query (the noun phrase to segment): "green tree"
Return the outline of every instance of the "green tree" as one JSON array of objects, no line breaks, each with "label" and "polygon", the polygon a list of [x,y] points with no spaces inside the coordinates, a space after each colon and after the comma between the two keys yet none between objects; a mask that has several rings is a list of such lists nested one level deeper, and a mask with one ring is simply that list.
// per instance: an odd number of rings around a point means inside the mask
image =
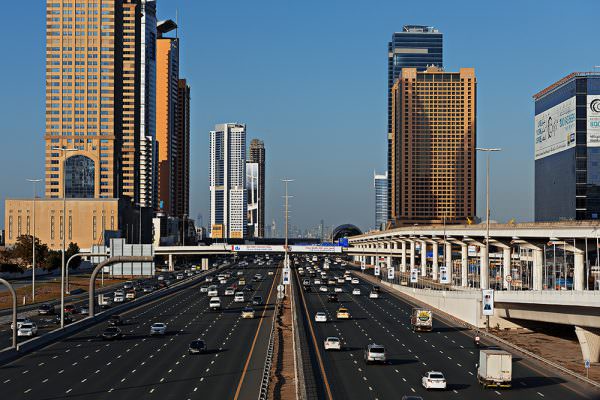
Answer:
[{"label": "green tree", "polygon": [[[12,249],[9,253],[11,258],[20,265],[24,267],[31,266],[32,264],[32,244],[33,244],[31,235],[20,235],[17,239]],[[39,261],[39,265],[43,265],[48,253],[48,246],[40,242],[39,238],[35,238],[36,256],[36,265]]]},{"label": "green tree", "polygon": [[[65,262],[72,256],[80,252],[80,249],[76,243],[71,242],[69,244],[65,254]],[[81,257],[76,257],[69,263],[69,267],[74,269],[79,267],[81,263]]]},{"label": "green tree", "polygon": [[61,267],[62,260],[62,256],[61,251],[50,250],[44,264],[46,269],[51,270],[53,270]]}]

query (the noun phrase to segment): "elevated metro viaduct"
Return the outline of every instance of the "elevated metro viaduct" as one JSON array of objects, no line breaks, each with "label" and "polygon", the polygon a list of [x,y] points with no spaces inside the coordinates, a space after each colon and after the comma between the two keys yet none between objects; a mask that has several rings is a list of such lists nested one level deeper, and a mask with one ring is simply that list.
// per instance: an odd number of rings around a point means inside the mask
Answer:
[{"label": "elevated metro viaduct", "polygon": [[[372,266],[377,264],[384,269],[394,267],[400,277],[407,276],[408,272],[416,270],[423,287],[428,285],[437,290],[408,287],[404,277],[395,288],[476,326],[483,326],[484,320],[481,314],[481,289],[495,288],[495,321],[505,326],[525,320],[573,325],[581,346],[584,359],[600,363],[600,280],[599,253],[600,221],[566,221],[553,223],[490,224],[489,239],[489,255],[486,249],[486,225],[408,226],[350,237],[347,251],[356,261]],[[440,285],[440,266],[448,266],[449,284]],[[561,255],[558,261],[555,256],[557,252]]]}]

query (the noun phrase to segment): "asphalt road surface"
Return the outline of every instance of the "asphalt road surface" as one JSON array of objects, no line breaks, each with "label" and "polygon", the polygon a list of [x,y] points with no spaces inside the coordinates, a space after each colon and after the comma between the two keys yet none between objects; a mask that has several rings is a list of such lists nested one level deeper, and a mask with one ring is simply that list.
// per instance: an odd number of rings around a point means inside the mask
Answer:
[{"label": "asphalt road surface", "polygon": [[[483,389],[477,381],[475,365],[478,361],[479,348],[474,345],[471,334],[463,332],[464,328],[445,323],[434,316],[433,332],[412,333],[409,322],[412,305],[392,295],[383,288],[379,299],[370,299],[368,295],[373,285],[361,280],[359,284],[335,285],[343,288],[344,293],[338,293],[340,303],[328,303],[327,293],[318,291],[318,286],[312,285],[312,292],[303,292],[315,334],[315,338],[322,357],[324,370],[334,399],[399,399],[404,395],[418,395],[426,399],[553,399],[600,398],[600,392],[594,392],[580,384],[567,382],[539,365],[515,356],[513,366],[513,387],[509,389]],[[421,375],[430,370],[443,371],[448,384],[447,391],[426,391],[421,384]],[[371,342],[385,346],[388,360],[384,365],[366,365],[363,356],[364,350]],[[327,336],[338,336],[344,344],[341,351],[323,351],[323,342]],[[342,305],[350,310],[351,320],[336,320],[336,309]],[[314,314],[321,310],[327,314],[328,323],[314,323]],[[328,274],[342,276],[344,269],[333,265]],[[352,295],[352,288],[360,287],[361,295]],[[331,294],[334,286],[328,286]]]},{"label": "asphalt road surface", "polygon": [[[270,305],[254,306],[258,316],[254,319],[241,319],[241,309],[248,303],[235,303],[232,296],[223,296],[224,289],[239,278],[234,272],[242,269],[233,265],[229,270],[233,274],[226,284],[218,286],[223,308],[215,312],[209,310],[207,293],[200,293],[200,286],[206,285],[200,277],[198,284],[122,314],[125,323],[121,328],[126,336],[121,340],[103,341],[99,336],[106,326],[105,322],[17,360],[0,368],[0,392],[5,399],[113,399],[117,398],[146,399],[234,399],[257,398],[260,381],[258,371],[262,372],[267,341],[257,335],[257,331],[270,325],[270,315],[275,296],[271,296]],[[251,265],[243,269],[248,283],[253,285],[253,290],[244,292],[248,301],[255,295],[260,295],[266,301],[270,293],[274,294],[273,285],[275,275],[268,275],[266,271],[275,269]],[[205,339],[208,349],[206,354],[188,355],[188,343],[197,338]],[[165,336],[149,337],[149,326],[155,322],[164,322],[169,326]],[[265,277],[259,282],[249,282],[257,271]]]}]

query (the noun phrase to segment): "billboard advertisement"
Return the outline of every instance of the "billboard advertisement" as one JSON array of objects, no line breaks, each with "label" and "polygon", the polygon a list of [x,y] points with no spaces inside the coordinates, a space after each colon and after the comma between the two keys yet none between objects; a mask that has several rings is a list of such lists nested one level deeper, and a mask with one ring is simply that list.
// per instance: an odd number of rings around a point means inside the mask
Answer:
[{"label": "billboard advertisement", "polygon": [[449,284],[450,282],[447,266],[440,266],[439,269],[439,279],[441,284]]},{"label": "billboard advertisement", "polygon": [[494,313],[494,290],[490,289],[486,289],[482,290],[482,314],[485,316],[492,316]]},{"label": "billboard advertisement", "polygon": [[330,246],[308,245],[289,245],[289,252],[312,253],[342,253],[342,248],[338,246]]},{"label": "billboard advertisement", "polygon": [[393,280],[395,277],[395,271],[394,267],[388,267],[387,270],[388,274],[387,278],[389,279],[387,280]]},{"label": "billboard advertisement", "polygon": [[600,147],[600,95],[587,95],[587,147]]},{"label": "billboard advertisement", "polygon": [[576,104],[575,97],[572,97],[559,104],[535,116],[535,142],[534,146],[535,152],[535,160],[537,160],[568,149],[575,147],[575,138]]},{"label": "billboard advertisement", "polygon": [[410,282],[413,283],[417,283],[418,281],[418,269],[414,268],[416,269],[411,269],[410,274]]},{"label": "billboard advertisement", "polygon": [[231,250],[235,252],[284,252],[284,245],[232,245]]},{"label": "billboard advertisement", "polygon": [[374,268],[374,275],[376,276],[380,276],[380,266],[378,265],[377,264]]}]

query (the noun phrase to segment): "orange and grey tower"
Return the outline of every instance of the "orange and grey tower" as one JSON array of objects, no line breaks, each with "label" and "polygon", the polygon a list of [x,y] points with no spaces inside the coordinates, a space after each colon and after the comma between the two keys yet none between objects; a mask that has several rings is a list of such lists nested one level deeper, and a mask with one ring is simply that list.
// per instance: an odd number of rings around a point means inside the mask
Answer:
[{"label": "orange and grey tower", "polygon": [[176,124],[177,108],[179,92],[179,40],[175,34],[175,37],[167,37],[166,34],[177,29],[176,23],[171,20],[157,22],[158,36],[156,46],[157,67],[156,72],[156,122],[157,162],[158,175],[157,179],[158,201],[157,208],[168,215],[174,215],[175,178],[173,174],[175,170],[177,145]]},{"label": "orange and grey tower", "polygon": [[403,68],[392,88],[392,136],[391,140],[392,160],[391,212],[392,220],[399,225],[450,223],[460,223],[475,215],[476,119],[476,80],[474,68],[461,68],[459,72],[445,72],[441,68],[433,66],[419,72],[416,68]]},{"label": "orange and grey tower", "polygon": [[[142,116],[139,112],[141,104],[151,102],[153,88],[149,88],[150,99],[141,100],[140,91],[145,82],[140,78],[143,59],[153,51],[154,43],[151,32],[147,33],[149,40],[143,44],[141,32],[143,21],[155,13],[155,2],[151,0],[88,0],[84,2],[47,0],[46,77],[46,127],[45,131],[46,153],[46,198],[128,198],[133,202],[140,202],[140,168],[144,162],[141,155],[142,136],[153,136],[142,132]],[[75,149],[64,155],[57,147]]]}]

